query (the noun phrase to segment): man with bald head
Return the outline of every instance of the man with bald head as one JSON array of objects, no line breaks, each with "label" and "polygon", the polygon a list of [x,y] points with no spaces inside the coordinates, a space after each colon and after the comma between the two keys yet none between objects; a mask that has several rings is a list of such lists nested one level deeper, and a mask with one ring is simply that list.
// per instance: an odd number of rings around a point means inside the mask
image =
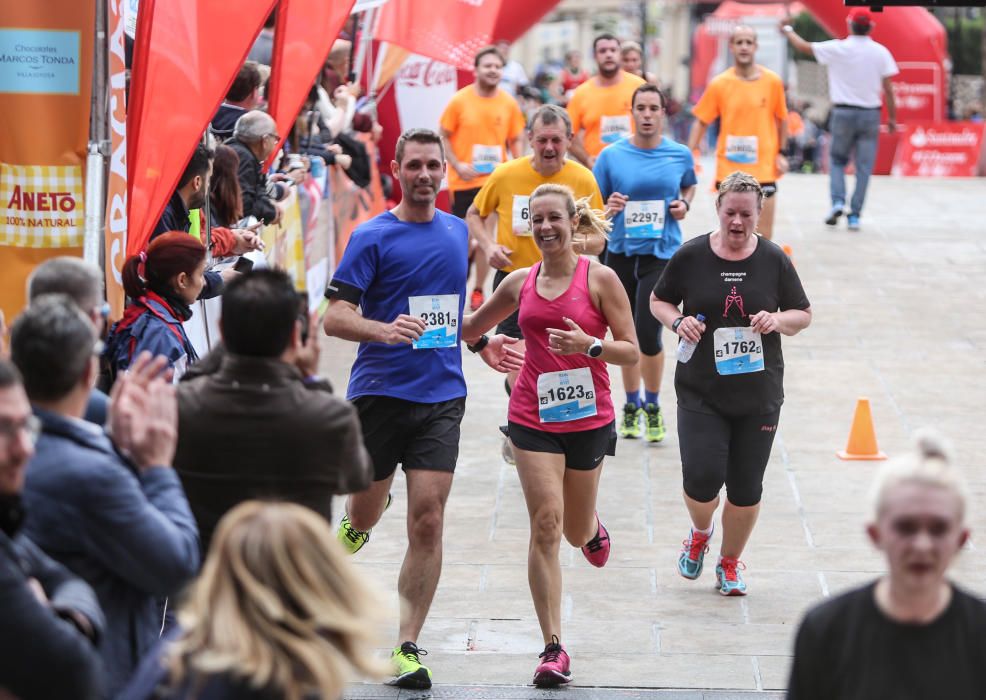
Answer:
[{"label": "man with bald head", "polygon": [[232,137],[226,144],[234,149],[239,157],[238,178],[241,186],[244,216],[252,216],[269,224],[277,222],[281,214],[267,193],[267,181],[263,164],[274,151],[279,142],[275,120],[268,114],[258,110],[252,110],[240,117],[235,124]]},{"label": "man with bald head", "polygon": [[787,160],[781,155],[787,137],[786,130],[787,108],[782,80],[777,74],[755,63],[758,36],[752,27],[741,25],[735,28],[730,37],[729,47],[733,58],[733,66],[714,78],[693,110],[695,118],[687,146],[694,152],[711,122],[720,118],[720,129],[716,152],[716,186],[733,171],[742,171],[755,177],[763,187],[764,199],[758,232],[766,238],[771,239],[776,200],[777,181],[787,169]]}]

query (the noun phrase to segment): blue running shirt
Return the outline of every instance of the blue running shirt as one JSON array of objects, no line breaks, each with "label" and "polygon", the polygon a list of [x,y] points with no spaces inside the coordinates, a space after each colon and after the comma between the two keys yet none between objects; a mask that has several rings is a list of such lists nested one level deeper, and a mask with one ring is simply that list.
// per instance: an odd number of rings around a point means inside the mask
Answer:
[{"label": "blue running shirt", "polygon": [[657,149],[641,149],[633,145],[629,139],[623,139],[604,149],[597,158],[593,171],[605,202],[614,191],[629,196],[628,208],[634,202],[664,201],[664,225],[659,237],[644,237],[639,226],[635,237],[628,236],[625,221],[627,210],[615,215],[607,249],[626,255],[651,255],[661,259],[669,260],[681,244],[682,237],[678,221],[666,210],[671,201],[680,198],[680,190],[697,184],[693,158],[688,148],[664,135]]},{"label": "blue running shirt", "polygon": [[[349,401],[364,395],[380,395],[421,403],[436,403],[466,396],[466,388],[461,365],[461,323],[468,271],[468,230],[463,220],[436,209],[434,220],[427,223],[402,222],[389,211],[377,216],[358,227],[353,233],[327,293],[331,297],[338,288],[337,282],[363,291],[359,304],[365,318],[390,324],[399,314],[409,314],[411,299],[415,302],[417,313],[439,326],[424,339],[428,343],[448,346],[413,349],[409,344],[360,343],[356,360],[352,369],[347,395]],[[459,296],[456,303],[449,295]]]}]

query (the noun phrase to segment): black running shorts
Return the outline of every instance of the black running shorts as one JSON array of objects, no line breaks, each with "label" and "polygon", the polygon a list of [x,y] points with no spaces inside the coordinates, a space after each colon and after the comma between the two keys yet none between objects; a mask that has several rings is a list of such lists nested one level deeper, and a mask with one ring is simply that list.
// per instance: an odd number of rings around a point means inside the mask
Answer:
[{"label": "black running shorts", "polygon": [[715,500],[724,484],[729,502],[737,506],[746,507],[758,504],[761,500],[763,479],[778,424],[780,409],[769,414],[733,417],[684,409],[679,406],[677,413],[679,443],[682,462],[683,484],[685,493],[694,500],[705,503]]},{"label": "black running shorts", "polygon": [[384,480],[394,473],[399,463],[405,471],[412,469],[454,472],[459,452],[460,426],[465,411],[465,397],[437,403],[419,403],[386,396],[369,395],[356,398],[352,403],[356,406],[361,420],[364,442],[374,464],[374,481]]},{"label": "black running shorts", "polygon": [[541,452],[565,455],[566,468],[577,470],[592,470],[598,467],[605,456],[615,456],[616,441],[615,422],[595,429],[565,433],[553,433],[534,429],[509,421],[506,432],[516,449],[534,452]]}]

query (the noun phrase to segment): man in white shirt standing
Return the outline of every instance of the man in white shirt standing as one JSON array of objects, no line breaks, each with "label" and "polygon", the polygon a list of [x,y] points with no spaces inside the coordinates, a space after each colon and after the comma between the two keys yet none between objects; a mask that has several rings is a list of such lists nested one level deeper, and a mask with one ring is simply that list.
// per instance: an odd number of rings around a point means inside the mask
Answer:
[{"label": "man in white shirt standing", "polygon": [[[868,8],[854,7],[847,17],[850,33],[847,39],[810,43],[799,36],[787,22],[782,25],[782,31],[796,50],[811,55],[828,69],[829,93],[832,104],[830,127],[832,138],[830,149],[830,191],[832,206],[825,223],[834,227],[843,213],[847,213],[848,229],[854,231],[859,230],[859,222],[869,180],[875,161],[881,114],[881,95],[886,98],[889,132],[896,130],[896,106],[890,79],[900,71],[888,49],[870,38],[869,34],[875,24]],[[855,151],[856,183],[848,212],[846,212],[845,168],[853,151]]]},{"label": "man in white shirt standing", "polygon": [[518,89],[529,84],[529,80],[525,70],[522,64],[516,60],[511,60],[509,57],[510,43],[502,40],[496,43],[496,47],[504,58],[506,62],[503,69],[499,87],[516,97],[518,93]]}]

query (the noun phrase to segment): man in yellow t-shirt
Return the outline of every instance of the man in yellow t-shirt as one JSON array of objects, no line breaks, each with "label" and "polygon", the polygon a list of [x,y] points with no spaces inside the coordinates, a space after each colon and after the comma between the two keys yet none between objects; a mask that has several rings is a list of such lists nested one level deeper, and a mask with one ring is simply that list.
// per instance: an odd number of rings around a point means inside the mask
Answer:
[{"label": "man in yellow t-shirt", "polygon": [[646,81],[639,77],[623,71],[621,65],[621,45],[619,39],[609,34],[603,34],[596,37],[593,43],[593,50],[597,66],[597,75],[576,88],[567,106],[575,136],[571,149],[572,154],[590,168],[594,165],[595,159],[604,147],[632,134],[631,103],[634,90]]},{"label": "man in yellow t-shirt", "polygon": [[[565,110],[555,105],[544,105],[537,110],[530,121],[528,135],[533,154],[499,165],[477,195],[467,214],[466,220],[472,237],[477,239],[491,266],[497,269],[493,283],[493,290],[514,270],[529,267],[541,260],[541,254],[534,241],[529,218],[529,197],[538,186],[548,183],[561,184],[571,188],[576,199],[589,196],[591,207],[603,210],[603,200],[594,176],[589,169],[566,157],[573,136],[571,122]],[[523,337],[516,312],[499,324],[496,332],[522,340],[513,348],[524,351]],[[577,252],[598,255],[605,248],[604,236],[590,236]],[[494,212],[497,216],[496,237],[492,240],[487,232],[487,223]],[[513,464],[511,443],[505,438],[503,445],[503,457]],[[508,395],[517,379],[517,371],[507,375]]]},{"label": "man in yellow t-shirt", "polygon": [[759,223],[759,234],[771,239],[776,201],[777,181],[787,169],[787,159],[782,155],[787,137],[787,108],[782,80],[777,74],[755,63],[757,37],[754,29],[742,25],[735,28],[730,37],[729,45],[735,65],[713,79],[692,111],[695,118],[687,145],[694,152],[704,135],[709,124],[718,117],[721,123],[717,145],[716,186],[734,171],[742,171],[755,177],[763,188],[765,197]]},{"label": "man in yellow t-shirt", "polygon": [[[521,138],[524,130],[524,117],[516,100],[505,91],[498,87],[505,63],[504,58],[495,47],[490,46],[479,51],[474,60],[476,82],[459,90],[448,103],[440,119],[440,127],[448,165],[447,174],[453,215],[464,218],[476,195],[496,166],[511,157],[517,158],[522,152]],[[476,310],[483,302],[483,291],[489,271],[489,265],[482,254],[474,256],[477,248],[475,239],[470,239],[470,260],[474,261],[476,270],[470,304],[471,310]]]}]

